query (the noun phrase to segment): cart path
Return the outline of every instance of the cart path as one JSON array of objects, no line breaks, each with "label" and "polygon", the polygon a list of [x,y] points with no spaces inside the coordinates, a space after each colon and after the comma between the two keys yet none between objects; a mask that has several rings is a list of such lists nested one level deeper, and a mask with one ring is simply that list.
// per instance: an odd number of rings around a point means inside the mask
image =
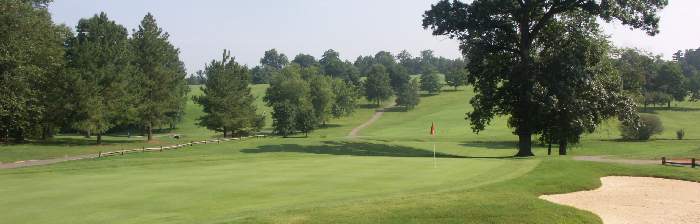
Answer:
[{"label": "cart path", "polygon": [[391,105],[380,109],[377,109],[376,111],[371,118],[364,123],[352,129],[350,133],[349,133],[347,137],[353,139],[358,137],[357,134],[363,129],[369,126],[378,120],[383,115],[386,110],[394,106],[394,104]]},{"label": "cart path", "polygon": [[9,163],[0,163],[0,169],[9,169],[25,167],[52,164],[61,162],[77,160],[93,158],[97,158],[99,156],[96,154],[86,154],[82,155],[66,157],[38,160],[32,160],[20,161]]}]

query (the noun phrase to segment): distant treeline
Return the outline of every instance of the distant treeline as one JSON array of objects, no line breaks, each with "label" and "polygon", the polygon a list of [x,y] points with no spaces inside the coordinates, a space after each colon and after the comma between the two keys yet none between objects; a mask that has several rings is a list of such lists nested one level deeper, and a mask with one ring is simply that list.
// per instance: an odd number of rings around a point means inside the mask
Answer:
[{"label": "distant treeline", "polygon": [[646,108],[649,105],[665,105],[670,108],[672,101],[680,101],[689,100],[694,101],[700,99],[700,48],[679,51],[673,55],[673,59],[670,61],[663,60],[659,55],[655,55],[636,49],[627,48],[618,50],[615,64],[622,77],[621,87],[635,98],[638,104],[642,105]]}]

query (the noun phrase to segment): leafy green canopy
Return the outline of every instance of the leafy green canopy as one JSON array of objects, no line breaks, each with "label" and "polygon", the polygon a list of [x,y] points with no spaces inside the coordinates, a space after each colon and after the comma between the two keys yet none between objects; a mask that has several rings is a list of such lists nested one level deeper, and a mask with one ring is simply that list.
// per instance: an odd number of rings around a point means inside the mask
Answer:
[{"label": "leafy green canopy", "polygon": [[49,118],[50,112],[58,113],[58,108],[63,106],[62,101],[54,101],[58,96],[63,97],[66,96],[54,91],[62,82],[58,82],[63,73],[64,57],[63,42],[65,37],[71,35],[67,28],[54,25],[45,6],[50,1],[29,1],[9,0],[0,2],[0,53],[0,105],[0,136],[6,140],[10,136],[21,142],[39,123],[55,121],[51,119],[41,119]]},{"label": "leafy green canopy", "polygon": [[390,78],[384,66],[380,64],[375,64],[371,68],[367,78],[364,83],[365,92],[365,96],[370,102],[375,102],[377,106],[381,105],[381,102],[389,99],[393,95],[393,91],[390,84]]},{"label": "leafy green canopy", "polygon": [[542,86],[537,79],[537,68],[543,64],[536,56],[542,49],[543,30],[554,23],[561,20],[563,15],[570,13],[577,13],[581,19],[600,18],[606,21],[618,20],[625,25],[644,30],[651,35],[658,33],[658,11],[666,5],[667,1],[657,0],[602,1],[586,0],[476,0],[470,3],[443,0],[433,5],[424,15],[423,27],[432,29],[434,35],[444,35],[461,41],[460,49],[469,61],[468,65],[469,71],[468,83],[473,86],[477,95],[470,101],[475,110],[468,113],[467,118],[471,121],[472,129],[476,132],[483,130],[496,115],[510,115],[509,124],[519,137],[519,149],[518,156],[532,156],[531,136],[540,130],[541,124],[536,114],[542,110],[534,94],[537,86]]}]

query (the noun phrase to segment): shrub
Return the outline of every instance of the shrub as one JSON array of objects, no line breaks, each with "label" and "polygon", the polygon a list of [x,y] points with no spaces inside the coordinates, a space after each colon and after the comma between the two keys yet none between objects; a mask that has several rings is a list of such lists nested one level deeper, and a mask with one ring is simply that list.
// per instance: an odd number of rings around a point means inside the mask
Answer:
[{"label": "shrub", "polygon": [[676,135],[678,140],[683,140],[683,139],[685,135],[685,131],[684,129],[680,129],[676,131]]},{"label": "shrub", "polygon": [[647,140],[653,135],[662,133],[664,129],[661,120],[657,116],[646,114],[640,114],[640,118],[639,127],[629,126],[624,124],[620,126],[620,130],[622,135],[622,138],[628,140]]}]

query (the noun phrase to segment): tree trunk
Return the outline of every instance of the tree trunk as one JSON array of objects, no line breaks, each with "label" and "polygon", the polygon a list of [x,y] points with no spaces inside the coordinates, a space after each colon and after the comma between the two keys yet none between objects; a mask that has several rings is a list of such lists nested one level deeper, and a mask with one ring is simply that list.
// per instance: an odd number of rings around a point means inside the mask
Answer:
[{"label": "tree trunk", "polygon": [[228,131],[226,127],[224,127],[223,130],[223,137],[226,138],[227,136],[227,131]]},{"label": "tree trunk", "polygon": [[150,123],[148,124],[147,125],[147,140],[150,141],[152,140],[152,124]]},{"label": "tree trunk", "polygon": [[671,101],[668,101],[667,104],[667,108],[669,108],[670,110],[671,106]]},{"label": "tree trunk", "polygon": [[85,133],[85,138],[90,138],[91,136],[91,130],[88,129]]},{"label": "tree trunk", "polygon": [[559,155],[567,155],[567,148],[568,142],[564,141],[566,140],[561,140],[559,146]]},{"label": "tree trunk", "polygon": [[548,144],[548,155],[551,155],[552,149],[552,144],[550,141]]},{"label": "tree trunk", "polygon": [[99,132],[97,134],[97,144],[100,145],[102,144],[102,134],[103,133]]},{"label": "tree trunk", "polygon": [[535,156],[532,152],[531,143],[531,136],[532,134],[528,132],[522,132],[518,134],[519,138],[518,148],[519,150],[517,154],[514,156],[519,157],[524,157]]}]

